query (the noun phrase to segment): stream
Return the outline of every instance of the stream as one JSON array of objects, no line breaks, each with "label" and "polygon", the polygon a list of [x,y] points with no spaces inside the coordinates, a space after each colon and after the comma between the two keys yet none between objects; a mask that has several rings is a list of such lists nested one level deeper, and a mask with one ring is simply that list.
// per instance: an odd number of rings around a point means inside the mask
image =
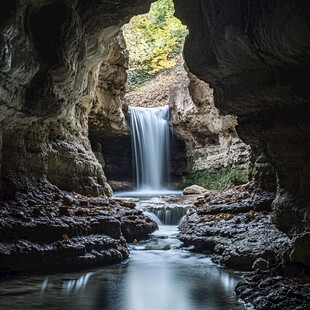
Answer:
[{"label": "stream", "polygon": [[145,199],[139,198],[138,206],[159,222],[159,230],[152,234],[149,240],[130,245],[131,253],[129,259],[120,264],[93,269],[82,272],[24,277],[0,282],[0,309],[77,309],[130,310],[182,310],[245,309],[234,294],[234,287],[241,278],[231,272],[214,264],[206,255],[194,253],[186,249],[180,248],[181,243],[176,237],[178,232],[177,224],[186,213],[188,202],[175,200],[170,201],[160,198]]}]

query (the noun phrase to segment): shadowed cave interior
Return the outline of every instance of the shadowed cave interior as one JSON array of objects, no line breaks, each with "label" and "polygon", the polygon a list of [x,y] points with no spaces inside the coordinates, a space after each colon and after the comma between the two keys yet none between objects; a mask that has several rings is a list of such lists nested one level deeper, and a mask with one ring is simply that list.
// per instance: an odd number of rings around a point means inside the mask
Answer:
[{"label": "shadowed cave interior", "polygon": [[[191,202],[187,216],[179,227],[178,239],[185,245],[207,255],[217,264],[237,270],[250,270],[251,274],[238,283],[235,292],[239,298],[256,309],[306,309],[310,302],[309,283],[310,268],[309,195],[310,168],[309,57],[310,12],[306,1],[252,1],[240,0],[228,1],[174,0],[175,15],[188,29],[182,57],[177,61],[178,66],[156,75],[151,89],[126,90],[129,57],[122,29],[132,17],[149,12],[152,1],[106,1],[28,0],[24,1],[5,1],[0,6],[0,259],[0,272],[4,277],[90,268],[123,261],[129,257],[129,244],[145,239],[158,228],[158,224],[149,217],[131,200],[115,198],[113,191],[133,189],[133,175],[130,130],[128,126],[128,106],[137,105],[149,107],[150,102],[168,104],[170,108],[170,125],[173,130],[171,185],[180,189],[204,176],[247,169],[249,183],[219,190],[209,187]],[[165,82],[171,75],[176,76],[174,84]]]}]

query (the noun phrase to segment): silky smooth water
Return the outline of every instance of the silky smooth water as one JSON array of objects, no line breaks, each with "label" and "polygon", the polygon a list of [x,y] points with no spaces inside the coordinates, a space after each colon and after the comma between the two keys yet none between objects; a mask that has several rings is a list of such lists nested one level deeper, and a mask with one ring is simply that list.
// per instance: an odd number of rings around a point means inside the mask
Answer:
[{"label": "silky smooth water", "polygon": [[133,107],[129,106],[130,124],[132,132],[132,147],[137,191],[151,191],[156,192],[161,191],[168,186],[169,179],[168,175],[170,168],[170,140],[169,117],[169,106],[151,108]]},{"label": "silky smooth water", "polygon": [[74,309],[78,310],[87,309],[122,310],[204,310],[243,309],[233,291],[239,277],[215,265],[204,255],[191,253],[178,248],[179,242],[175,237],[177,231],[176,226],[161,226],[159,232],[155,233],[150,241],[133,246],[129,260],[123,264],[91,270],[83,273],[76,273],[26,277],[10,281],[0,282],[0,309]]},{"label": "silky smooth water", "polygon": [[[25,277],[8,281],[0,281],[0,309],[74,309],[79,310],[88,309],[119,310],[209,310],[232,310],[243,309],[243,305],[238,300],[234,293],[234,287],[240,278],[234,274],[213,264],[206,255],[196,254],[180,248],[180,241],[176,239],[177,231],[177,225],[160,225],[160,229],[152,235],[151,239],[131,246],[130,259],[121,264],[75,273]],[[160,203],[166,204],[158,198],[154,201],[145,201],[141,206],[153,205],[160,209]]]}]

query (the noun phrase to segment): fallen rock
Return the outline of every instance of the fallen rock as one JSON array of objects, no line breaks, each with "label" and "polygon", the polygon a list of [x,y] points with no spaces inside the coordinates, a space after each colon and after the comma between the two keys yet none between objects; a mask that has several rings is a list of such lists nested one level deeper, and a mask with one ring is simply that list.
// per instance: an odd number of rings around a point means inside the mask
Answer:
[{"label": "fallen rock", "polygon": [[201,195],[207,192],[207,190],[203,187],[196,185],[192,185],[188,187],[186,187],[183,191],[183,195]]},{"label": "fallen rock", "polygon": [[70,206],[74,203],[74,199],[70,194],[69,196],[68,194],[64,196],[63,199],[63,203],[66,205]]}]

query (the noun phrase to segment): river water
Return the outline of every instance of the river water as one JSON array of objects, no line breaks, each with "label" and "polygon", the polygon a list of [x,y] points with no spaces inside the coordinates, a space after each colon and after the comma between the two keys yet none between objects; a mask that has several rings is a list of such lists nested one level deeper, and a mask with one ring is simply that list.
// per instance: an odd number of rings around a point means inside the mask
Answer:
[{"label": "river water", "polygon": [[[208,257],[202,254],[196,254],[180,247],[180,241],[176,238],[177,232],[177,225],[160,225],[160,229],[151,236],[150,240],[131,245],[131,254],[128,260],[120,264],[77,273],[31,276],[0,282],[0,309],[77,309],[130,310],[182,310],[245,309],[234,294],[234,288],[240,278],[232,273],[213,264]],[[169,222],[176,217],[164,215],[162,208],[166,203],[157,199],[152,201],[147,200],[140,204],[145,209],[151,207],[153,211],[157,208],[162,217],[162,222],[169,218]],[[171,204],[178,209],[179,217],[183,215],[180,204]],[[171,208],[165,210],[171,213]]]}]

